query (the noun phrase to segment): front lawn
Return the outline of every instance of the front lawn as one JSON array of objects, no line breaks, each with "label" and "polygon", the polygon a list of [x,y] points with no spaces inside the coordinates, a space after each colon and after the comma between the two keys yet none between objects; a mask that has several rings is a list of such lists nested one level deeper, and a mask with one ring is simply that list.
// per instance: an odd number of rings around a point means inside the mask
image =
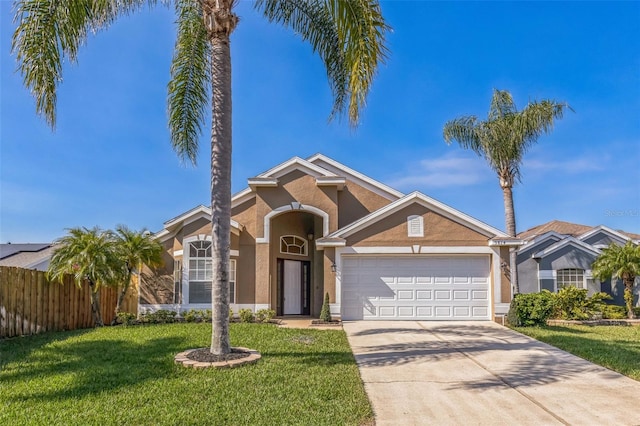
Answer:
[{"label": "front lawn", "polygon": [[100,329],[53,333],[0,341],[0,425],[56,425],[87,424],[113,425],[216,425],[347,424],[358,425],[372,422],[373,415],[344,332],[307,329],[283,329],[270,325],[248,324],[231,324],[232,345],[257,349],[264,356],[257,364],[224,370],[192,370],[174,364],[173,355],[186,349],[208,346],[212,325],[191,323],[128,327],[108,327]]},{"label": "front lawn", "polygon": [[518,327],[514,329],[524,334],[559,348],[600,365],[640,381],[640,326],[593,326],[565,325],[563,326],[528,327]]}]

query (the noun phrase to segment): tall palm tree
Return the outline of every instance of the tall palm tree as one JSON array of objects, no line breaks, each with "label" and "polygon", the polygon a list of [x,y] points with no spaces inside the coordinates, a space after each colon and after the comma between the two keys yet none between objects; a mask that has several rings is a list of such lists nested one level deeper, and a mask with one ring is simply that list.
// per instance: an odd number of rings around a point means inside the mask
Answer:
[{"label": "tall palm tree", "polygon": [[124,225],[117,225],[114,235],[116,249],[122,261],[125,272],[122,286],[119,286],[119,291],[115,311],[116,314],[120,312],[122,303],[129,288],[133,274],[137,271],[138,277],[140,276],[140,268],[144,265],[151,267],[159,266],[162,262],[163,247],[158,241],[153,239],[152,234],[145,229],[139,231],[135,231],[130,229]]},{"label": "tall palm tree", "polygon": [[50,280],[62,282],[63,277],[68,274],[72,275],[77,286],[81,287],[85,280],[89,283],[92,315],[96,326],[104,326],[100,309],[100,286],[110,286],[122,279],[122,261],[117,252],[112,233],[108,231],[103,231],[97,227],[91,229],[83,228],[68,228],[68,234],[55,242],[55,248],[48,268],[47,275]]},{"label": "tall palm tree", "polygon": [[[177,18],[177,35],[168,88],[169,123],[172,145],[181,158],[195,164],[198,150],[198,142],[210,98],[212,114],[211,139],[211,196],[214,281],[212,287],[213,326],[211,352],[218,355],[230,352],[228,329],[228,302],[230,232],[232,120],[230,36],[238,24],[238,17],[234,12],[238,0],[174,0]],[[378,66],[386,57],[385,35],[389,28],[383,19],[378,0],[259,0],[254,3],[256,9],[270,21],[288,27],[310,44],[324,62],[334,101],[331,117],[346,112],[352,125],[356,126]],[[16,0],[16,20],[18,25],[13,37],[12,50],[16,55],[25,86],[32,91],[36,99],[36,112],[44,116],[51,127],[55,126],[57,84],[61,79],[63,59],[76,62],[78,48],[86,41],[88,33],[107,28],[118,16],[131,13],[150,3],[155,4],[156,0]]]},{"label": "tall palm tree", "polygon": [[609,247],[603,249],[601,255],[596,259],[592,265],[592,274],[600,280],[615,279],[622,279],[625,287],[624,294],[624,298],[627,310],[628,318],[632,319],[634,317],[633,308],[634,295],[633,294],[633,288],[636,277],[640,276],[640,245],[636,246],[629,240],[623,247],[612,243]]},{"label": "tall palm tree", "polygon": [[[475,116],[463,116],[449,121],[444,125],[443,134],[445,141],[449,144],[455,140],[465,149],[470,149],[487,161],[489,165],[497,174],[503,193],[506,229],[510,236],[516,237],[516,223],[512,190],[515,183],[521,179],[520,168],[524,155],[531,146],[535,144],[541,135],[550,133],[553,128],[554,120],[562,118],[565,110],[569,108],[569,104],[548,100],[530,102],[523,110],[518,111],[510,93],[494,89],[487,120],[481,121]],[[515,293],[519,292],[515,260],[516,252],[512,250],[510,258],[511,279]]]}]

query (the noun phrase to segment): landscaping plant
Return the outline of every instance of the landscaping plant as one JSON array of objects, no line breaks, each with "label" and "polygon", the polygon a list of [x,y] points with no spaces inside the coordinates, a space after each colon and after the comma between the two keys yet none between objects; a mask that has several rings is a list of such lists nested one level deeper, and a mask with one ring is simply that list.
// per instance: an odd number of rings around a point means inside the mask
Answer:
[{"label": "landscaping plant", "polygon": [[321,309],[320,316],[320,320],[324,321],[325,322],[331,322],[330,304],[330,300],[328,292],[325,295],[323,304]]},{"label": "landscaping plant", "polygon": [[622,279],[625,287],[624,294],[624,298],[627,310],[627,317],[631,320],[634,316],[633,305],[634,299],[633,288],[636,276],[640,276],[640,245],[636,245],[629,241],[622,247],[613,243],[606,248],[602,249],[602,253],[594,262],[592,266],[592,274],[602,280],[613,279]]}]

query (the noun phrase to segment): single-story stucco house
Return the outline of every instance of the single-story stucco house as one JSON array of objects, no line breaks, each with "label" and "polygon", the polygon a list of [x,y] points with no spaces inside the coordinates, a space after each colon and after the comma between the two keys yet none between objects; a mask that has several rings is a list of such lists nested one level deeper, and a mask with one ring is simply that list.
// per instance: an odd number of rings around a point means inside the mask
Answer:
[{"label": "single-story stucco house", "polygon": [[[441,320],[490,320],[507,312],[512,295],[511,286],[506,274],[509,248],[519,242],[503,232],[419,192],[404,194],[390,187],[321,154],[305,159],[295,157],[257,176],[248,179],[248,187],[232,197],[230,302],[232,309],[274,309],[277,315],[302,315],[319,316],[325,293],[329,293],[332,316],[344,320],[372,319]],[[165,265],[159,270],[142,274],[139,311],[166,309],[179,311],[210,308],[211,299],[211,239],[210,208],[198,206],[166,222],[163,229],[154,236],[164,245]]]},{"label": "single-story stucco house", "polygon": [[[590,294],[602,291],[613,296],[612,304],[624,305],[624,286],[621,280],[609,280],[601,282],[592,276],[591,265],[600,254],[602,249],[612,244],[623,245],[629,241],[640,245],[640,235],[614,230],[602,225],[593,227],[555,220],[521,232],[518,236],[524,243],[518,250],[517,259],[518,283],[522,293],[538,292],[544,289],[555,292],[564,286],[570,285],[589,290]],[[638,295],[640,286],[638,277],[634,288],[635,304],[639,304]]]}]

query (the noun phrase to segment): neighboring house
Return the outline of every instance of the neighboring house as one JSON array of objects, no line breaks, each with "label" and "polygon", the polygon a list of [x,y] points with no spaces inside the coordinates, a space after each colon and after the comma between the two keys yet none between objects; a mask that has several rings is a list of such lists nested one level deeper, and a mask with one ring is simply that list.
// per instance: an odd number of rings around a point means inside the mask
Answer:
[{"label": "neighboring house", "polygon": [[[517,262],[518,266],[518,282],[522,293],[538,292],[544,289],[554,292],[567,285],[588,289],[590,294],[601,291],[610,294],[616,304],[624,304],[623,294],[624,286],[621,280],[600,282],[591,275],[591,265],[605,247],[612,243],[622,245],[629,241],[640,245],[640,235],[617,231],[601,225],[593,227],[554,220],[522,232],[517,236],[525,242],[518,250]],[[639,287],[636,283],[636,295]]]},{"label": "neighboring house", "polygon": [[[253,310],[272,309],[279,315],[302,315],[319,316],[325,293],[329,293],[332,316],[347,320],[368,319],[487,320],[507,312],[511,296],[510,284],[505,275],[509,246],[517,243],[501,231],[419,192],[404,194],[321,154],[305,159],[295,157],[255,177],[248,179],[248,187],[232,197],[230,303],[234,312],[244,308]],[[140,310],[170,309],[179,311],[210,308],[212,268],[210,208],[199,206],[167,222],[155,236],[165,246],[165,266],[156,272],[143,272],[140,290]]]},{"label": "neighboring house", "polygon": [[37,243],[15,244],[9,243],[7,244],[0,244],[0,266],[9,266],[46,271],[54,249],[52,243]]}]

